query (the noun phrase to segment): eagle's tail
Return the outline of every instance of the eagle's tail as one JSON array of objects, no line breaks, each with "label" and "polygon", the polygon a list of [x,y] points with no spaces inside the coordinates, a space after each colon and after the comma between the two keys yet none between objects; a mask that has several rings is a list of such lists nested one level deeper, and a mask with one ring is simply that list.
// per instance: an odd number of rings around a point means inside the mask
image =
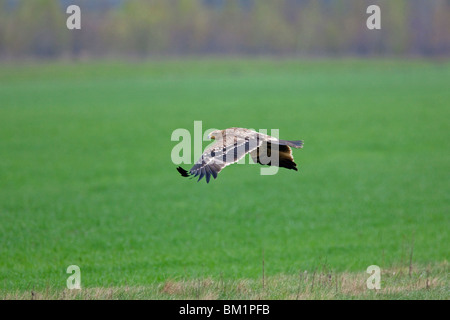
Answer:
[{"label": "eagle's tail", "polygon": [[184,177],[188,177],[190,176],[189,172],[184,169],[180,166],[177,169],[177,171]]},{"label": "eagle's tail", "polygon": [[285,145],[296,148],[303,148],[303,140],[290,141],[288,140],[279,140],[279,144],[281,145]]}]

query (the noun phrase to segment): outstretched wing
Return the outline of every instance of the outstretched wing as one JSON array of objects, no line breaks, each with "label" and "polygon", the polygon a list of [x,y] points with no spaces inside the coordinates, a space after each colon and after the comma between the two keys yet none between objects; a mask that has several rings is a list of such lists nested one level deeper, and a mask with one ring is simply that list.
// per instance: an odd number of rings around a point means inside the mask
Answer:
[{"label": "outstretched wing", "polygon": [[237,162],[241,159],[248,153],[256,149],[262,144],[263,140],[258,134],[252,134],[248,135],[228,135],[215,143],[206,149],[200,158],[189,171],[190,176],[198,177],[198,182],[205,176],[208,183],[212,175],[215,180],[219,172],[224,168],[229,165]]}]

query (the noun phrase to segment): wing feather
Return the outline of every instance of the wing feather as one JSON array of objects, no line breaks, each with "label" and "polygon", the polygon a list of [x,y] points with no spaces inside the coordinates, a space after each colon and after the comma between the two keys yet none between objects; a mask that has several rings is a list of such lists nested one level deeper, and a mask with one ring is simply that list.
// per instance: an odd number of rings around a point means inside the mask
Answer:
[{"label": "wing feather", "polygon": [[213,175],[214,176],[210,167],[209,166],[205,166],[206,172],[206,179],[207,183],[209,183],[211,175]]}]

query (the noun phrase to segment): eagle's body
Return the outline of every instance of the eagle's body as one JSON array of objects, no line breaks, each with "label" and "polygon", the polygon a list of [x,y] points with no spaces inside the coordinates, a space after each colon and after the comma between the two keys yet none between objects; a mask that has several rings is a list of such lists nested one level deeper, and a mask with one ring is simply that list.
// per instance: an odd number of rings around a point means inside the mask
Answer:
[{"label": "eagle's body", "polygon": [[244,128],[231,128],[223,130],[218,130],[211,132],[210,138],[215,139],[215,143],[206,148],[201,157],[188,172],[179,166],[177,169],[184,177],[193,176],[199,176],[198,182],[205,176],[208,184],[211,176],[217,179],[217,175],[224,167],[237,162],[249,153],[255,163],[266,165],[274,165],[297,171],[297,166],[293,159],[291,147],[298,148],[303,148],[303,141],[299,140],[295,141],[281,140],[268,135]]}]

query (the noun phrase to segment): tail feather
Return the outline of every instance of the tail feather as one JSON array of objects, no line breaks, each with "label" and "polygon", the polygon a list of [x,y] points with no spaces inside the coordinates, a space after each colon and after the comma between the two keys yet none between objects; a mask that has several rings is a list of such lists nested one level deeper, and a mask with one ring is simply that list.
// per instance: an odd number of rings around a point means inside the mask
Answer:
[{"label": "tail feather", "polygon": [[296,148],[302,148],[303,146],[303,140],[297,140],[293,141],[287,140],[279,140],[279,144],[281,145],[285,145]]}]

